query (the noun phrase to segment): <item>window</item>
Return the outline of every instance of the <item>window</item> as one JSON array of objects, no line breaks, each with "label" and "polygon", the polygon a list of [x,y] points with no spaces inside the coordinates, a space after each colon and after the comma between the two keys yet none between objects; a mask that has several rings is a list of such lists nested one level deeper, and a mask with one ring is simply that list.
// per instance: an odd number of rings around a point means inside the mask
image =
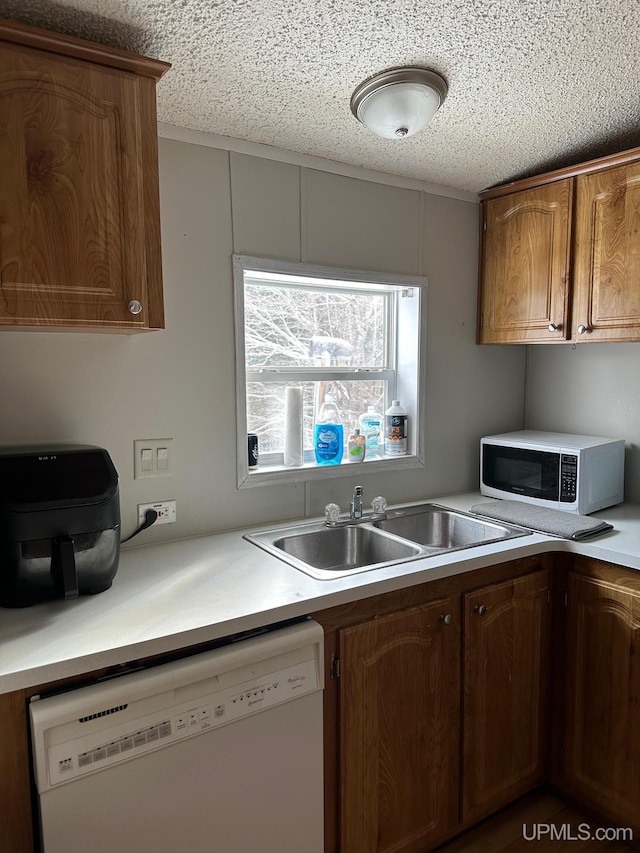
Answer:
[{"label": "window", "polygon": [[[403,467],[421,465],[421,382],[424,346],[423,321],[426,281],[422,278],[321,267],[234,255],[238,448],[238,486],[354,473],[354,465],[346,462],[347,437],[370,406],[383,415],[394,399],[400,399],[409,416],[409,447],[407,456],[388,458],[370,448],[362,464],[370,472],[391,465]],[[344,432],[345,457],[340,465],[317,465],[314,450],[314,429],[319,409],[329,398],[338,407]],[[292,466],[288,432],[292,428],[291,413],[287,424],[286,407],[295,396],[297,413],[301,410],[303,456]],[[259,467],[249,468],[247,454],[247,433],[256,433],[259,445]],[[291,387],[301,389],[291,395]]]}]

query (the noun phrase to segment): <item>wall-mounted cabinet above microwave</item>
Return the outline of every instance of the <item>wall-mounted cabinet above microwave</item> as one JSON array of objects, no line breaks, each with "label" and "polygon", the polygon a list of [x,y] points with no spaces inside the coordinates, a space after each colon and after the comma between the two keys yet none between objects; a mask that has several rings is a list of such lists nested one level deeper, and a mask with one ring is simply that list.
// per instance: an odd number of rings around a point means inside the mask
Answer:
[{"label": "wall-mounted cabinet above microwave", "polygon": [[640,341],[640,299],[637,283],[640,277],[640,255],[637,249],[637,212],[640,205],[640,148],[481,192],[481,245],[477,343],[574,343]]}]

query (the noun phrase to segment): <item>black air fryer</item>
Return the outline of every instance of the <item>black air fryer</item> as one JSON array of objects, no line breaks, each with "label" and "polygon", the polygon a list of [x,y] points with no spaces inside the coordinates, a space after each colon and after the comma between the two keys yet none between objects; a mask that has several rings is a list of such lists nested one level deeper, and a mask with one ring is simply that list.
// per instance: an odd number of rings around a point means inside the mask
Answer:
[{"label": "black air fryer", "polygon": [[55,598],[68,599],[101,592],[110,587],[118,567],[120,548],[120,516],[117,474],[107,450],[98,447],[74,445],[0,448],[0,606],[20,607]]}]

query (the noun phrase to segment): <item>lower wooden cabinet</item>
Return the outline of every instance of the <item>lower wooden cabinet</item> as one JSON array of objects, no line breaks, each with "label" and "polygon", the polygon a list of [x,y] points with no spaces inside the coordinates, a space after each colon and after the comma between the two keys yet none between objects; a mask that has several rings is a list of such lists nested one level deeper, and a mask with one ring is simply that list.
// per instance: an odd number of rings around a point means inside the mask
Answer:
[{"label": "lower wooden cabinet", "polygon": [[464,634],[463,657],[464,702],[463,707],[462,817],[464,823],[479,819],[505,805],[543,782],[546,770],[545,763],[551,609],[548,570],[541,570],[525,576],[488,586],[463,595]]},{"label": "lower wooden cabinet", "polygon": [[340,610],[332,611],[332,625],[336,625],[335,648],[340,663],[334,698],[338,711],[335,717],[335,749],[339,756],[336,774],[338,831],[331,816],[327,851],[337,853],[425,853],[483,817],[545,781],[548,712],[549,652],[551,634],[550,575],[543,558],[533,558],[449,580],[450,593],[430,601],[390,611],[394,593],[371,606],[383,612],[367,619],[365,610],[344,609],[345,628],[340,626]]},{"label": "lower wooden cabinet", "polygon": [[339,632],[341,669],[340,688],[341,853],[421,853],[458,822],[459,770],[460,657],[459,596],[442,599],[347,628]]},{"label": "lower wooden cabinet", "polygon": [[15,692],[0,695],[0,719],[2,723],[3,735],[0,739],[0,850],[4,853],[33,853],[33,841],[30,780],[30,760],[27,730],[26,691],[20,690]]},{"label": "lower wooden cabinet", "polygon": [[620,825],[640,826],[640,590],[596,578],[570,574],[568,593],[566,683],[566,704],[563,753],[564,786],[580,801]]}]

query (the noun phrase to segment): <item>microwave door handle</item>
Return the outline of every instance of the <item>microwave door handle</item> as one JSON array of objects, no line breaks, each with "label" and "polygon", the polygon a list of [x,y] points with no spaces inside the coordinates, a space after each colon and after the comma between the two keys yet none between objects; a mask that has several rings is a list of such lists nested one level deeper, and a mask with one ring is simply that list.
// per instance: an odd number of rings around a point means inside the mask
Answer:
[{"label": "microwave door handle", "polygon": [[64,535],[55,538],[53,542],[52,564],[51,571],[54,583],[65,599],[77,598],[79,593],[77,571],[75,558],[74,541],[71,537]]}]

